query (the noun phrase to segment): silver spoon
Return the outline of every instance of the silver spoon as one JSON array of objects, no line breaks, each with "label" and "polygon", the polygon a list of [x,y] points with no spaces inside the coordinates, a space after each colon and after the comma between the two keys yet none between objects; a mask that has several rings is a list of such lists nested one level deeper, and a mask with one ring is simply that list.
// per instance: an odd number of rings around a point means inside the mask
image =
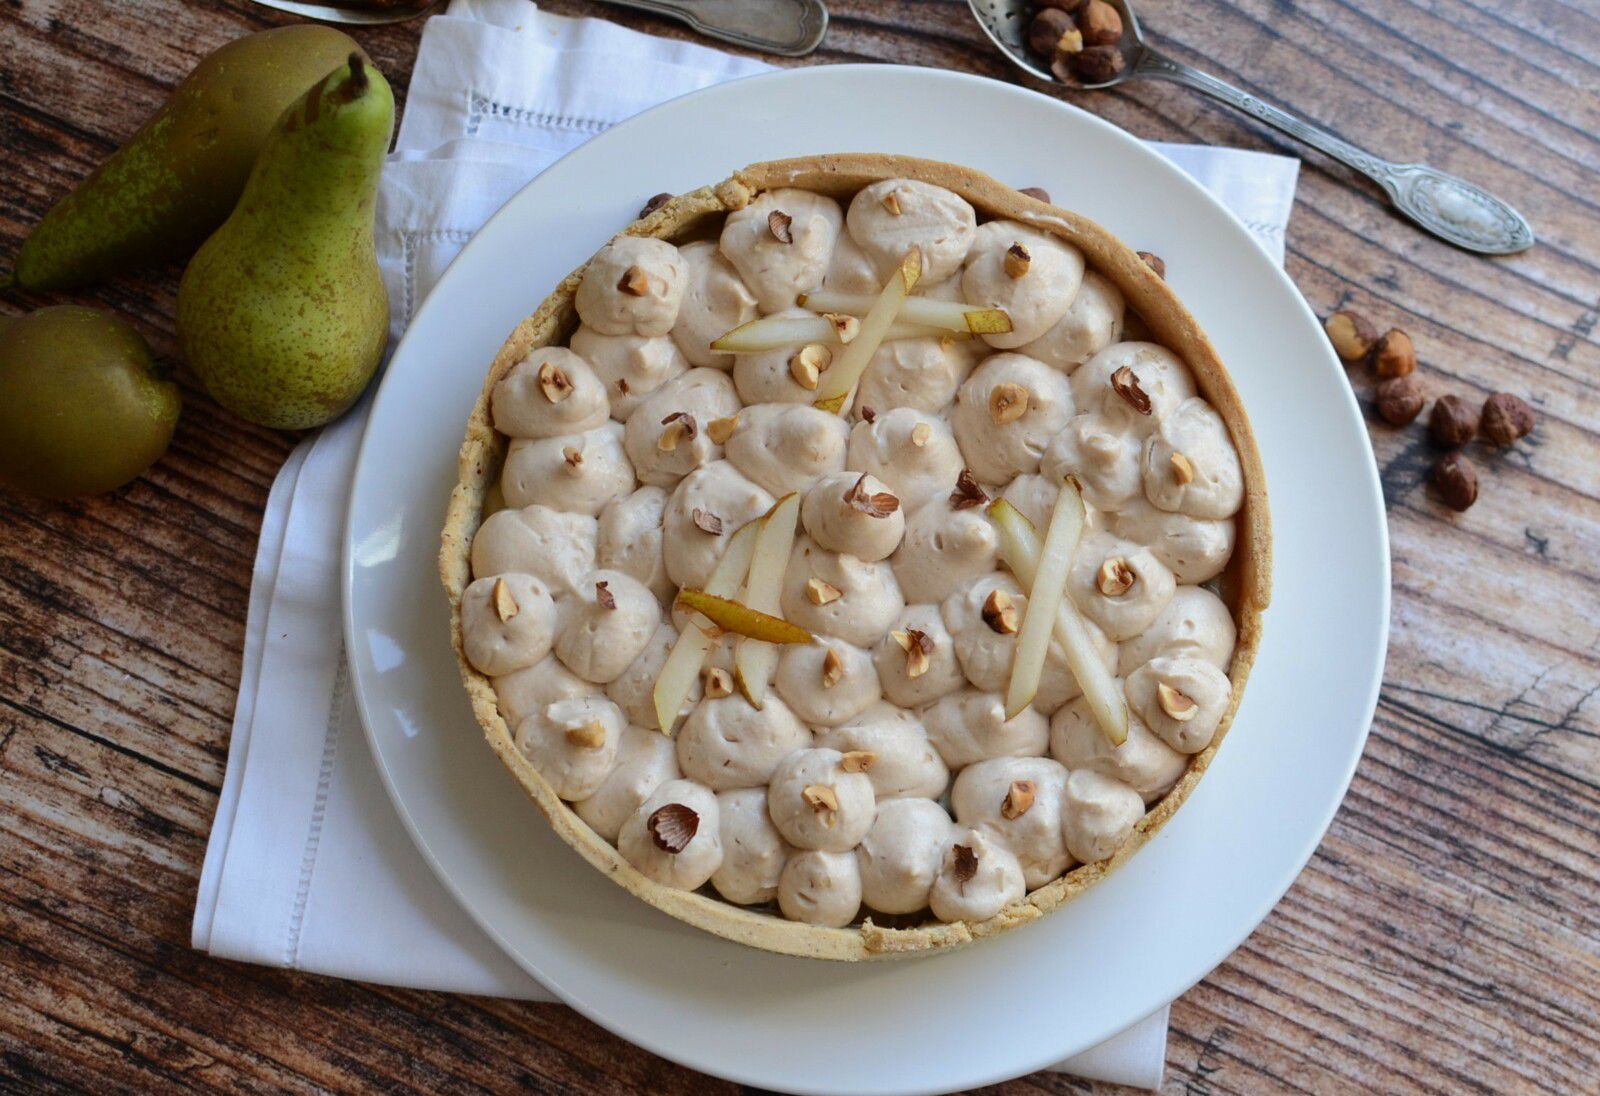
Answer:
[{"label": "silver spoon", "polygon": [[[1400,212],[1429,232],[1463,249],[1490,254],[1510,254],[1527,249],[1536,241],[1528,222],[1509,204],[1473,184],[1423,164],[1399,164],[1384,160],[1198,69],[1168,57],[1146,43],[1130,0],[1108,0],[1121,13],[1125,30],[1118,45],[1126,63],[1121,72],[1104,83],[1078,85],[1093,90],[1108,88],[1134,78],[1154,78],[1181,84],[1204,93],[1306,143],[1375,180]],[[1039,80],[1061,83],[1026,45],[1031,14],[1026,0],[967,0],[985,33],[1014,64]]]},{"label": "silver spoon", "polygon": [[[703,34],[761,52],[796,57],[808,55],[820,45],[828,25],[828,12],[822,0],[655,0],[607,0],[615,4],[677,19]],[[305,0],[255,0],[264,6],[327,22],[358,25],[375,25],[402,22],[424,15],[439,6],[441,0],[419,7],[365,9]]]}]

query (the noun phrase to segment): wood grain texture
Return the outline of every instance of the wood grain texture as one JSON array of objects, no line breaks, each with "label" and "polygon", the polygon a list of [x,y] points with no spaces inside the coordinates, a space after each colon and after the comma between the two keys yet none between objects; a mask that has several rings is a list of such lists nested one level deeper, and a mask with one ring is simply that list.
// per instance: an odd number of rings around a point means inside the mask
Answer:
[{"label": "wood grain texture", "polygon": [[[1378,719],[1349,796],[1312,863],[1266,922],[1228,961],[1174,1005],[1166,1087],[1173,1092],[1366,1091],[1437,1093],[1585,1090],[1600,1071],[1600,343],[1600,9],[1578,0],[1142,0],[1146,29],[1177,54],[1391,158],[1425,160],[1510,196],[1537,228],[1540,246],[1504,261],[1468,257],[1399,222],[1365,181],[1309,153],[1288,238],[1288,271],[1319,314],[1347,305],[1414,334],[1431,394],[1520,393],[1541,413],[1537,433],[1506,455],[1472,454],[1484,477],[1479,505],[1456,517],[1431,498],[1423,482],[1433,454],[1419,431],[1372,427],[1394,543],[1393,639]],[[721,1092],[733,1090],[630,1047],[563,1008],[395,990],[209,960],[186,946],[195,888],[225,758],[256,533],[273,474],[296,438],[239,423],[186,382],[184,415],[170,454],[145,477],[109,498],[55,506],[0,493],[0,1087],[10,1090],[422,1091]],[[0,182],[0,251],[9,255],[47,207],[131,132],[201,55],[230,38],[288,19],[242,0],[11,0],[0,8],[0,137],[10,160]],[[893,60],[1011,78],[957,0],[837,0],[820,62]],[[1171,86],[1136,85],[1076,101],[1140,136],[1302,153],[1267,131]],[[63,297],[130,316],[161,355],[173,356],[174,269]],[[357,33],[399,89],[404,87],[421,28],[415,24]],[[577,0],[549,0],[549,11],[605,15],[648,32],[683,37],[675,25]],[[1045,1072],[1001,1090],[1088,1091],[1085,1083]],[[0,304],[9,314],[47,301],[13,293]]]}]

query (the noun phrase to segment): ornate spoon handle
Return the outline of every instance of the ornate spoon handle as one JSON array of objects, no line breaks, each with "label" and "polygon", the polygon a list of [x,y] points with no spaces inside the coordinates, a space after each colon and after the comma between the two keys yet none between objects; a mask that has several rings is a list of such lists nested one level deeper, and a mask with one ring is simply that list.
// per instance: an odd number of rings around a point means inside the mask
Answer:
[{"label": "ornate spoon handle", "polygon": [[1288,134],[1374,179],[1383,189],[1397,209],[1426,230],[1463,249],[1490,254],[1509,254],[1524,250],[1534,244],[1534,235],[1526,220],[1506,202],[1469,182],[1422,164],[1398,164],[1378,158],[1316,126],[1310,124],[1215,77],[1146,47],[1130,75],[1165,80],[1193,88]]},{"label": "ornate spoon handle", "polygon": [[679,19],[704,34],[756,50],[787,56],[803,56],[815,50],[823,38],[828,22],[828,12],[821,0],[759,0],[753,3],[748,0],[607,0],[612,3]]}]

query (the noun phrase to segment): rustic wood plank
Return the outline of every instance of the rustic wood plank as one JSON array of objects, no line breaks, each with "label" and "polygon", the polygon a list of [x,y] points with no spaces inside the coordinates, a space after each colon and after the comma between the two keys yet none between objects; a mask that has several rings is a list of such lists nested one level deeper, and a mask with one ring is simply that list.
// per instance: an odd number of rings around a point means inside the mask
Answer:
[{"label": "rustic wood plank", "polygon": [[[1528,397],[1542,414],[1536,435],[1509,455],[1473,454],[1485,478],[1481,503],[1464,516],[1445,512],[1423,484],[1433,453],[1419,430],[1372,429],[1394,544],[1393,640],[1380,712],[1348,800],[1307,871],[1243,948],[1173,1007],[1169,1091],[1576,1091],[1600,1064],[1600,879],[1594,835],[1600,806],[1600,300],[1600,97],[1600,11],[1560,0],[1200,0],[1143,0],[1146,31],[1171,51],[1395,159],[1423,158],[1512,196],[1541,233],[1541,247],[1504,261],[1469,258],[1398,222],[1368,183],[1309,153],[1288,238],[1288,271],[1317,311],[1352,306],[1416,336],[1428,390],[1478,397],[1502,388]],[[184,380],[185,413],[171,452],[149,475],[110,498],[56,507],[0,494],[0,933],[0,1085],[12,1090],[435,1091],[524,1088],[572,1092],[732,1091],[629,1046],[564,1009],[374,987],[214,961],[186,948],[194,890],[224,761],[257,528],[274,473],[296,439],[234,420]],[[11,161],[0,185],[0,250],[9,255],[47,207],[139,125],[198,58],[230,37],[292,19],[242,0],[22,0],[0,8],[0,135]],[[833,27],[815,63],[891,60],[1012,78],[957,0],[833,0]],[[1144,137],[1302,153],[1272,133],[1172,86],[1137,85],[1072,101]],[[177,270],[159,270],[63,297],[6,296],[5,312],[71,299],[125,314],[171,360]],[[414,25],[356,32],[402,93],[421,29]],[[652,33],[691,38],[677,24],[580,0],[546,0],[547,11],[602,15]],[[1084,1092],[1101,1087],[1044,1072],[989,1092]],[[1352,369],[1351,382],[1370,405],[1370,379]]]}]

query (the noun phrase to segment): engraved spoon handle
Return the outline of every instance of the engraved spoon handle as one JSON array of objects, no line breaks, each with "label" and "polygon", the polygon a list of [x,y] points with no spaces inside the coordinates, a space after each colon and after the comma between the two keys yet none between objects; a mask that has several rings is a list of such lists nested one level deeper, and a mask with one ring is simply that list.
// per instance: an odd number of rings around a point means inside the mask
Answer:
[{"label": "engraved spoon handle", "polygon": [[678,19],[706,35],[759,51],[794,57],[808,55],[820,44],[828,24],[828,12],[822,0],[635,0],[606,0],[611,3]]},{"label": "engraved spoon handle", "polygon": [[1166,80],[1192,88],[1272,126],[1367,175],[1380,185],[1396,208],[1424,229],[1463,249],[1490,254],[1509,254],[1524,250],[1534,243],[1534,235],[1526,220],[1507,203],[1473,184],[1423,164],[1397,164],[1380,158],[1200,70],[1146,47],[1129,75]]}]

